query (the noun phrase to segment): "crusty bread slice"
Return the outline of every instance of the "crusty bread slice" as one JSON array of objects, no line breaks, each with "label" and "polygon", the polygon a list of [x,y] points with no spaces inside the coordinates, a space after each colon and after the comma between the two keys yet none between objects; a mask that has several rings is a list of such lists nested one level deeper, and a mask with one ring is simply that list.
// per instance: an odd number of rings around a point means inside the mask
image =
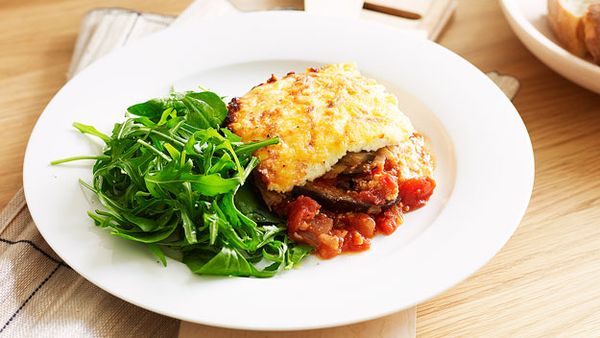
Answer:
[{"label": "crusty bread slice", "polygon": [[569,51],[577,56],[584,57],[587,53],[587,49],[585,45],[585,34],[583,22],[583,18],[586,14],[589,3],[585,0],[548,0],[548,17],[551,27],[560,43]]},{"label": "crusty bread slice", "polygon": [[595,63],[600,65],[600,2],[590,5],[586,14],[583,19],[584,27],[585,44]]}]

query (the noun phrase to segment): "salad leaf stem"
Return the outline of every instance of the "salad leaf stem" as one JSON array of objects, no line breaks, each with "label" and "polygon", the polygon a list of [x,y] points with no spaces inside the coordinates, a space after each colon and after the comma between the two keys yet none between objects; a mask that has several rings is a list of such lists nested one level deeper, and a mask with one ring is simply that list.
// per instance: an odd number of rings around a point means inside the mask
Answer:
[{"label": "salad leaf stem", "polygon": [[100,155],[96,155],[98,156],[92,155],[85,155],[81,156],[78,156],[70,157],[50,162],[51,165],[56,165],[65,163],[70,162],[82,160],[102,160],[107,161],[105,160],[110,160],[110,156]]}]

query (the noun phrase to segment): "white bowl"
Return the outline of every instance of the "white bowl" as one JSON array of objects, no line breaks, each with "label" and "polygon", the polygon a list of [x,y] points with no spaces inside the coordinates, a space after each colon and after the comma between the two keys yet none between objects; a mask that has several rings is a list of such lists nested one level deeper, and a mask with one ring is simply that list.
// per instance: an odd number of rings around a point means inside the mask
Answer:
[{"label": "white bowl", "polygon": [[504,13],[510,25],[518,37],[535,56],[552,69],[566,78],[583,87],[600,94],[600,67],[586,60],[572,54],[560,46],[549,26],[547,19],[547,0],[529,0],[525,1],[515,0],[501,0],[501,5]]}]

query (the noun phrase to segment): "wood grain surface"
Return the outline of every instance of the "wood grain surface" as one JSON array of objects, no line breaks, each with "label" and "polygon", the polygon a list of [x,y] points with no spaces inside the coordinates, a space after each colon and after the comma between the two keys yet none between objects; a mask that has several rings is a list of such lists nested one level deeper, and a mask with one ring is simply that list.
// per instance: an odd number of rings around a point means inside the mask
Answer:
[{"label": "wood grain surface", "polygon": [[[418,306],[417,332],[420,337],[540,336],[599,336],[600,329],[600,97],[565,80],[534,58],[517,39],[508,26],[495,0],[461,0],[455,17],[440,39],[440,43],[461,55],[484,71],[497,71],[517,77],[521,82],[521,88],[514,102],[530,133],[536,157],[536,183],[528,212],[516,233],[500,253],[475,275],[439,296]],[[21,185],[22,160],[28,136],[37,117],[49,100],[64,82],[82,15],[91,8],[116,6],[175,15],[186,7],[189,1],[143,0],[1,0],[0,5],[0,151],[0,209],[4,206]]]}]

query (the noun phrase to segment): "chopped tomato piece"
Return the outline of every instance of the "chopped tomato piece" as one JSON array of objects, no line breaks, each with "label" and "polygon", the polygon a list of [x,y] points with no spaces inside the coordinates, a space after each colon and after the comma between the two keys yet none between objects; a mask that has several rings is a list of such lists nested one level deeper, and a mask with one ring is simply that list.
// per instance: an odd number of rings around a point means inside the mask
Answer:
[{"label": "chopped tomato piece", "polygon": [[381,214],[376,217],[376,222],[377,230],[387,235],[392,234],[403,222],[402,211],[396,204],[386,210]]},{"label": "chopped tomato piece", "polygon": [[403,205],[407,207],[408,211],[417,209],[423,206],[429,199],[436,185],[435,181],[429,177],[424,177],[420,178],[415,178],[406,180],[400,184],[399,195]]},{"label": "chopped tomato piece", "polygon": [[364,237],[361,233],[356,230],[350,230],[347,234],[344,239],[344,245],[342,250],[345,251],[355,252],[364,251],[370,248],[370,239]]},{"label": "chopped tomato piece", "polygon": [[367,238],[372,238],[375,234],[376,224],[373,218],[367,214],[363,213],[351,213],[345,216],[344,220],[347,225],[347,227],[352,228],[356,230],[363,236]]},{"label": "chopped tomato piece", "polygon": [[331,234],[333,227],[333,219],[319,212],[321,207],[316,201],[308,197],[300,196],[295,201],[290,204],[288,211],[288,233],[290,237],[296,241],[308,244],[317,248],[317,253],[324,258],[330,258],[337,255],[341,252],[342,243],[339,237]]},{"label": "chopped tomato piece", "polygon": [[358,192],[356,196],[359,200],[376,205],[381,205],[393,200],[397,197],[398,193],[398,187],[397,178],[390,174],[382,173],[375,176],[370,183],[374,186],[372,188]]}]

